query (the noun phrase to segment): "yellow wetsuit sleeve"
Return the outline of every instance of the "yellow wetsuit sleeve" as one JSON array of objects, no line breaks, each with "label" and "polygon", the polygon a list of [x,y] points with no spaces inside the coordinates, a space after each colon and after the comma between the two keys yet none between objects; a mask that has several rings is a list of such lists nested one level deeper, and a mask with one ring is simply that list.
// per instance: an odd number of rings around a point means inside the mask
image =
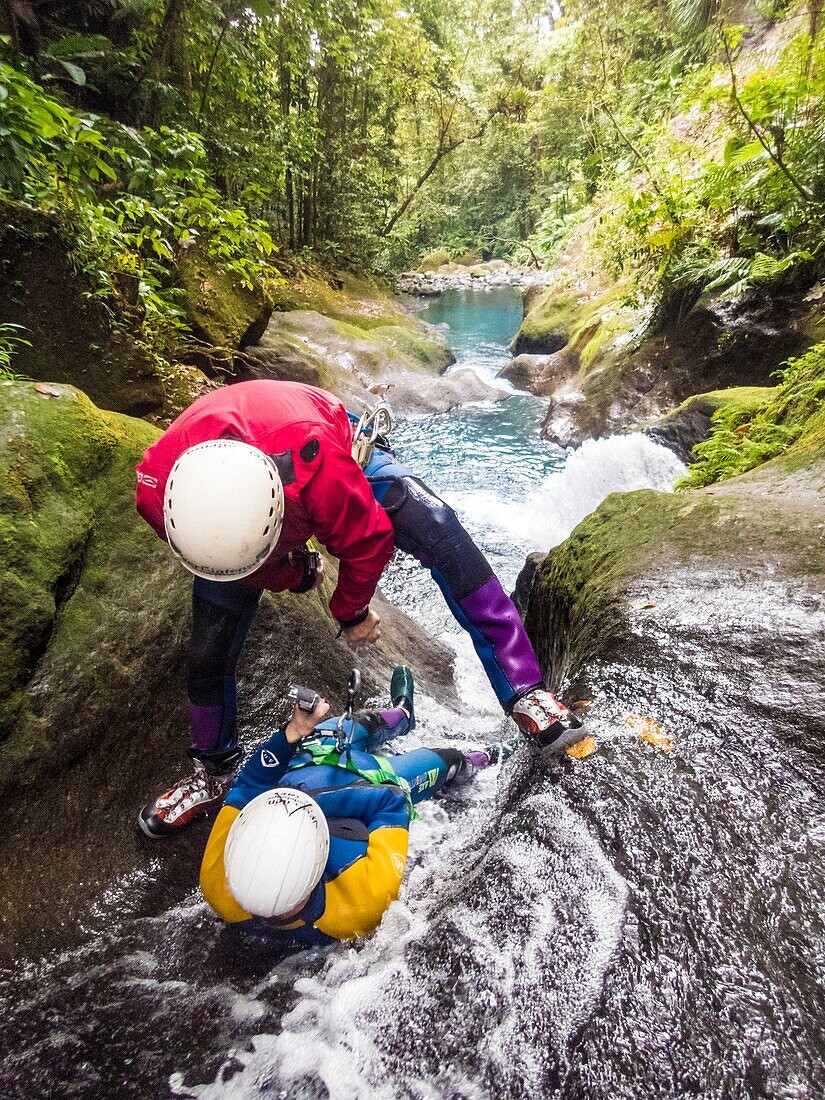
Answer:
[{"label": "yellow wetsuit sleeve", "polygon": [[379,827],[370,834],[367,852],[326,885],[326,902],[324,914],[313,923],[316,929],[336,939],[347,940],[371,933],[377,927],[390,904],[398,895],[403,877],[408,847],[408,830],[400,827]]},{"label": "yellow wetsuit sleeve", "polygon": [[200,873],[200,887],[206,901],[224,921],[235,923],[251,919],[251,914],[241,907],[230,892],[226,879],[224,860],[224,853],[227,837],[232,824],[240,812],[236,807],[224,806],[220,811],[212,828],[203,857]]}]

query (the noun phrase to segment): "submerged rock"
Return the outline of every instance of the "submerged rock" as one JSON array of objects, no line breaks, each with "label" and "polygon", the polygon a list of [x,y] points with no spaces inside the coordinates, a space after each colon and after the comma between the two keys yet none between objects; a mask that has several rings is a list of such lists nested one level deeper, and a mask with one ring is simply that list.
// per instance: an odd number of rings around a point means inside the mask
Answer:
[{"label": "submerged rock", "polygon": [[[186,770],[185,668],[192,580],[134,510],[134,465],[159,432],[148,423],[100,410],[72,387],[19,382],[0,385],[0,517],[5,535],[0,546],[0,729],[0,792],[5,810],[1,849],[5,887],[0,900],[0,917],[7,931],[4,950],[70,940],[81,916],[87,925],[103,889],[131,878],[135,898],[166,890],[179,899],[194,886],[204,830],[200,825],[169,854],[168,881],[154,873],[159,850],[138,836],[134,818],[145,795],[170,783]],[[376,604],[383,620],[384,638],[377,647],[356,657],[341,640],[326,605],[332,579],[323,593],[265,595],[241,663],[241,720],[248,740],[263,737],[284,715],[282,701],[290,681],[310,682],[336,705],[343,701],[347,671],[356,660],[363,668],[366,694],[386,698],[388,672],[396,662],[411,663],[441,699],[453,699],[450,653],[379,597]]]},{"label": "submerged rock", "polygon": [[[706,1097],[724,1092],[728,1080],[747,1066],[745,1091],[772,1097],[795,1079],[803,1096],[821,1092],[821,1039],[816,1008],[823,994],[819,953],[825,892],[821,815],[825,762],[825,456],[820,450],[798,452],[709,490],[664,494],[647,491],[612,496],[545,559],[531,590],[526,623],[545,671],[571,702],[586,703],[587,724],[599,747],[589,760],[559,763],[540,781],[575,818],[628,890],[620,934],[611,946],[609,971],[599,983],[593,1013],[577,1034],[566,1085],[572,1095],[598,1095],[605,1063],[615,1065],[616,1051],[632,1048],[635,1056],[620,1069],[627,1096],[682,1096],[685,1087]],[[570,864],[578,865],[585,839],[567,849]]]}]

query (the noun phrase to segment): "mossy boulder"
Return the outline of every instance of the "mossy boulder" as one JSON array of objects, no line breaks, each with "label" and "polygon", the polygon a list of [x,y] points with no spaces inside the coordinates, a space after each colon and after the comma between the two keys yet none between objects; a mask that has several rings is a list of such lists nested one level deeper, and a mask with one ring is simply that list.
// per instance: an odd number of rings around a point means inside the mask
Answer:
[{"label": "mossy boulder", "polygon": [[[264,336],[256,347],[249,348],[235,361],[235,375],[238,380],[267,377],[300,381],[326,388],[348,401],[367,399],[372,386],[409,381],[409,375],[439,374],[452,360],[444,335],[432,326],[426,325],[394,305],[387,313],[369,313],[363,325],[361,315],[349,312],[350,320],[313,310],[296,310],[275,313]],[[382,307],[386,304],[380,298],[377,304]]]},{"label": "mossy boulder", "polygon": [[565,394],[553,394],[542,431],[548,439],[557,440],[562,429],[568,444],[634,427],[646,427],[693,395],[722,389],[769,386],[777,370],[789,357],[799,355],[821,336],[825,322],[821,308],[798,295],[753,291],[734,302],[704,300],[684,318],[673,318],[656,333],[646,330],[637,310],[614,308],[606,297],[593,313],[586,314],[567,348],[575,348],[579,361],[573,398]]},{"label": "mossy boulder", "polygon": [[265,331],[273,310],[273,300],[268,290],[260,285],[250,288],[242,285],[239,279],[197,245],[193,244],[182,249],[176,261],[177,278],[185,291],[184,306],[187,320],[195,336],[209,345],[231,349],[241,349],[258,342]]},{"label": "mossy boulder", "polygon": [[[185,668],[192,581],[134,509],[134,465],[159,432],[146,422],[102,411],[72,387],[19,382],[0,385],[0,605],[4,630],[0,642],[0,792],[5,810],[1,847],[5,883],[0,910],[9,943],[17,939],[31,946],[68,936],[80,912],[91,908],[105,885],[136,874],[135,898],[159,889],[155,848],[144,846],[135,830],[135,814],[147,793],[173,781],[185,767]],[[339,640],[327,607],[331,580],[322,593],[265,595],[242,661],[242,727],[247,738],[262,736],[280,720],[282,698],[292,679],[312,683],[338,705],[354,654]],[[388,672],[396,662],[409,661],[440,697],[451,698],[450,658],[445,649],[379,598],[376,603],[386,625],[385,640],[361,659],[367,693],[385,697]],[[178,897],[194,887],[204,829],[197,828],[172,860]]]},{"label": "mossy boulder", "polygon": [[512,349],[515,356],[523,354],[549,355],[562,349],[568,344],[580,319],[580,309],[575,299],[569,293],[561,292],[556,287],[551,287],[536,297],[534,292],[526,301],[528,311],[512,343]]},{"label": "mossy boulder", "polygon": [[422,260],[418,270],[422,272],[435,272],[444,265],[451,263],[452,259],[450,252],[444,249],[440,249],[427,254]]},{"label": "mossy boulder", "polygon": [[97,288],[71,258],[77,242],[69,222],[56,214],[39,210],[22,203],[0,199],[0,322],[20,324],[25,331],[21,334],[31,346],[20,346],[14,356],[14,370],[24,376],[48,381],[65,382],[84,388],[100,406],[140,416],[159,410],[165,400],[159,360],[141,340],[142,317],[137,300],[137,284],[124,275],[116,301],[103,302],[96,292]]},{"label": "mossy boulder", "polygon": [[728,389],[716,390],[690,397],[675,409],[660,418],[645,431],[651,438],[674,451],[683,462],[690,463],[693,457],[693,448],[699,443],[707,439],[710,433],[712,418],[719,410],[734,407],[757,408],[771,392],[771,387],[732,387]]},{"label": "mossy boulder", "polygon": [[[645,491],[612,495],[573,531],[566,541],[547,555],[532,583],[525,622],[545,673],[557,684],[597,659],[606,659],[629,645],[634,633],[634,605],[648,602],[646,618],[657,619],[656,607],[661,593],[701,584],[728,602],[736,602],[736,587],[746,575],[757,592],[761,582],[808,586],[821,592],[825,561],[825,450],[802,444],[766,466],[713,488],[672,493]],[[707,648],[722,650],[724,644],[712,630],[713,602],[708,607]]]},{"label": "mossy boulder", "polygon": [[414,322],[409,313],[384,285],[374,279],[345,272],[334,276],[317,270],[286,273],[284,281],[273,287],[271,294],[277,312],[310,311],[344,322],[366,331],[374,328],[400,325],[412,327]]}]

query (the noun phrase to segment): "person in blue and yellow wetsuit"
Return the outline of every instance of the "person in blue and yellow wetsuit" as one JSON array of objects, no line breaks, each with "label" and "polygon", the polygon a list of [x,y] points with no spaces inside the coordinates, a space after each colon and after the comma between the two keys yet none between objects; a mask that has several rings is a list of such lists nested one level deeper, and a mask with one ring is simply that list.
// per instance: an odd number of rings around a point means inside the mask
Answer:
[{"label": "person in blue and yellow wetsuit", "polygon": [[310,714],[296,707],[288,724],[277,731],[242,765],[212,829],[202,862],[200,883],[205,899],[224,921],[235,924],[245,922],[250,930],[265,931],[269,942],[310,946],[372,933],[399,892],[407,854],[408,830],[417,803],[440,792],[459,777],[467,777],[510,754],[512,744],[465,752],[451,748],[422,748],[387,758],[376,754],[378,747],[406,733],[414,723],[412,674],[403,665],[393,672],[391,709],[358,712],[348,719],[326,718],[330,706],[322,699]]}]

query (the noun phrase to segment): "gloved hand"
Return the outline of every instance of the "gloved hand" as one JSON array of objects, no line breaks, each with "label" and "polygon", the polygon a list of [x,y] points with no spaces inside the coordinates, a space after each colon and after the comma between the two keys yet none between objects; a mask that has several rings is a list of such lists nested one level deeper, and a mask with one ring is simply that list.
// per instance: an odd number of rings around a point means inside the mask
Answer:
[{"label": "gloved hand", "polygon": [[290,720],[284,730],[286,738],[289,743],[294,744],[311,734],[317,724],[329,713],[331,706],[323,697],[311,713],[304,710],[296,705]]},{"label": "gloved hand", "polygon": [[325,570],[324,560],[318,552],[311,551],[306,547],[288,553],[288,559],[291,565],[304,569],[304,578],[292,591],[298,593],[304,593],[319,587],[323,582]]},{"label": "gloved hand", "polygon": [[527,738],[533,740],[543,748],[550,747],[560,752],[582,739],[586,733],[583,721],[560,702],[545,688],[536,688],[519,698],[512,711],[512,717]]},{"label": "gloved hand", "polygon": [[375,643],[381,637],[380,624],[380,618],[373,610],[368,610],[366,617],[361,621],[349,627],[342,627],[342,633],[345,640],[352,646],[358,647]]}]

